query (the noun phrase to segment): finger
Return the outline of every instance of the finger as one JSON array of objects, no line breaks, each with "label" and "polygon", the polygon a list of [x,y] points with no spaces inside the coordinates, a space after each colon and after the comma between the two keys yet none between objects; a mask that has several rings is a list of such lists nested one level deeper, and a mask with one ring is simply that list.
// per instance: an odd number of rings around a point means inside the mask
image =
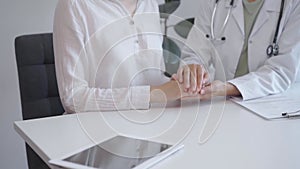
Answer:
[{"label": "finger", "polygon": [[184,84],[184,88],[186,89],[189,89],[190,87],[190,69],[187,65],[184,69],[183,75],[184,74],[183,79],[184,83],[183,81]]},{"label": "finger", "polygon": [[202,83],[203,75],[203,68],[200,64],[197,68],[197,90],[200,91],[202,87],[203,81]]},{"label": "finger", "polygon": [[206,93],[204,89],[201,89],[200,91],[200,95],[205,95]]},{"label": "finger", "polygon": [[197,86],[197,76],[196,78],[197,72],[197,67],[196,65],[192,65],[191,68],[190,83],[191,83],[190,90],[192,92],[196,92]]},{"label": "finger", "polygon": [[184,67],[180,67],[177,72],[177,77],[179,82],[182,83],[183,83],[183,75]]},{"label": "finger", "polygon": [[178,81],[178,75],[176,74],[174,74],[171,76],[171,80],[174,80]]},{"label": "finger", "polygon": [[202,83],[205,85],[207,85],[209,82],[209,75],[205,70],[203,77]]}]

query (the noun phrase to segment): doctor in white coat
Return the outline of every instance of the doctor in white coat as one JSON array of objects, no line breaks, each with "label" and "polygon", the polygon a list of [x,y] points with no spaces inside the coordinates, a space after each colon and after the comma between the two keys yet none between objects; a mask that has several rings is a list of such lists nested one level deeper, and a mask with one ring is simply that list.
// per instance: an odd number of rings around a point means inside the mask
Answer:
[{"label": "doctor in white coat", "polygon": [[[214,96],[241,96],[245,100],[252,99],[282,92],[289,88],[296,80],[300,64],[300,0],[232,0],[201,0],[201,9],[194,26],[188,36],[187,43],[182,56],[184,63],[173,77],[185,85],[186,91],[193,92],[198,92],[202,94],[201,98],[205,99],[209,99]],[[270,49],[277,47],[278,44],[279,49],[278,51]],[[276,30],[278,30],[278,35],[276,36]]]}]

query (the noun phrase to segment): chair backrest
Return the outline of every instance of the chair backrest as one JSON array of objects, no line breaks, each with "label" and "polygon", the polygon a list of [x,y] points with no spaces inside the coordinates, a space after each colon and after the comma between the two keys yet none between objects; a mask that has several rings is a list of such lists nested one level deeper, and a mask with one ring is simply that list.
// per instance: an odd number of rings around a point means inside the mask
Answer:
[{"label": "chair backrest", "polygon": [[[53,116],[58,115],[62,115],[64,111],[60,99],[58,91],[56,76],[55,72],[54,57],[52,37],[52,33],[47,33],[43,34],[24,35],[20,36],[15,39],[15,49],[18,71],[20,92],[21,96],[22,114],[24,120],[29,119]],[[40,169],[49,168],[35,152],[26,144],[26,149],[27,155],[28,165],[30,169]]]},{"label": "chair backrest", "polygon": [[52,37],[52,33],[47,33],[43,34],[26,35],[20,36],[15,39],[15,48],[18,71],[20,91],[21,96],[22,112],[23,118],[24,120],[29,119],[52,116],[57,115],[61,115],[64,111],[60,99],[58,91],[57,82],[55,72],[54,57]]}]

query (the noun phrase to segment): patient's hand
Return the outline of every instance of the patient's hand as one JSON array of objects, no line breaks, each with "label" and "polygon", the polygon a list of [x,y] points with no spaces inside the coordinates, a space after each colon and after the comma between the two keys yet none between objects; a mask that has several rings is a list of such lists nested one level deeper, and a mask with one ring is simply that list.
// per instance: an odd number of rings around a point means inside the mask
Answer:
[{"label": "patient's hand", "polygon": [[178,99],[186,97],[195,97],[200,94],[198,93],[192,93],[186,92],[185,93],[183,84],[181,84],[177,81],[176,80],[172,80],[160,86],[151,86],[150,92],[151,92],[150,98],[150,102],[153,103],[160,103],[165,102],[178,100]]}]

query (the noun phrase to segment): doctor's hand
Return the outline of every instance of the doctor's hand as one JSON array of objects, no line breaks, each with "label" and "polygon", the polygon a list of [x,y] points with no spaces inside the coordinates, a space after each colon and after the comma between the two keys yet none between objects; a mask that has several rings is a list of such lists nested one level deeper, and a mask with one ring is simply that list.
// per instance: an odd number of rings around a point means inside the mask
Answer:
[{"label": "doctor's hand", "polygon": [[203,87],[200,94],[201,94],[200,98],[202,99],[200,100],[208,100],[214,97],[215,96],[237,96],[241,95],[241,94],[237,88],[232,84],[227,82],[223,82],[218,80],[216,80],[211,83]]},{"label": "doctor's hand", "polygon": [[178,83],[178,81],[174,80],[172,80],[160,86],[151,86],[150,89],[150,102],[153,103],[162,103],[170,101],[174,101],[184,97],[192,97],[199,96],[199,94],[197,93],[190,94],[186,92],[184,92],[184,88],[182,84]]},{"label": "doctor's hand", "polygon": [[189,93],[192,94],[199,93],[204,85],[207,83],[208,83],[209,79],[208,73],[205,69],[204,66],[197,64],[190,64],[181,67],[178,69],[177,74],[172,75],[172,78],[176,80],[181,84],[183,85],[184,89],[184,91]]}]

